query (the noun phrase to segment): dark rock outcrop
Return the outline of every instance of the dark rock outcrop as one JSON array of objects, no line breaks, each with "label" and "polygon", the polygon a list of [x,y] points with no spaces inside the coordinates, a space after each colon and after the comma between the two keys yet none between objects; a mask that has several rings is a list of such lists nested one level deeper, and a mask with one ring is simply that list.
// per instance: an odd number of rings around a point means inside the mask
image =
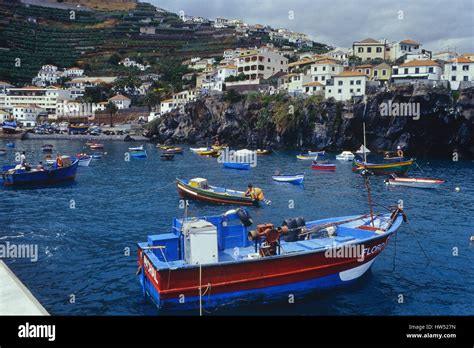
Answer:
[{"label": "dark rock outcrop", "polygon": [[[150,133],[161,142],[176,142],[205,145],[210,143],[216,138],[233,146],[287,148],[311,148],[335,151],[357,149],[363,142],[363,122],[365,118],[367,142],[369,148],[373,151],[383,151],[394,150],[401,145],[408,154],[417,156],[430,155],[451,157],[455,150],[461,156],[474,158],[474,88],[467,89],[454,93],[444,88],[428,87],[416,87],[411,85],[396,87],[368,96],[367,103],[340,103],[333,100],[295,99],[285,96],[244,98],[237,102],[230,103],[222,97],[209,97],[187,105],[182,112],[177,111],[167,114],[159,121],[150,125]],[[381,107],[384,103],[390,105],[410,103],[414,108],[408,116],[384,116]],[[419,115],[413,113],[419,106]]]}]

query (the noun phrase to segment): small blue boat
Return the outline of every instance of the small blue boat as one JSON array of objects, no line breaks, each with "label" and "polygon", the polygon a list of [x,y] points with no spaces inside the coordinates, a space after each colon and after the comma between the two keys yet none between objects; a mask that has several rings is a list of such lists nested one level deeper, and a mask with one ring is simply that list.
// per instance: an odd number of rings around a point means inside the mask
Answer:
[{"label": "small blue boat", "polygon": [[102,155],[100,154],[93,154],[91,157],[93,158],[91,159],[98,160],[102,158]]},{"label": "small blue boat", "polygon": [[62,167],[57,167],[55,164],[52,169],[47,169],[39,170],[35,168],[29,170],[21,169],[14,170],[14,166],[10,166],[9,171],[6,167],[2,168],[7,170],[2,173],[3,185],[11,187],[15,186],[28,186],[47,185],[70,181],[74,181],[75,179],[79,161],[77,159],[68,166]]},{"label": "small blue boat", "polygon": [[241,170],[249,170],[251,166],[250,163],[240,163],[228,162],[224,162],[223,165],[225,168]]},{"label": "small blue boat", "polygon": [[9,142],[5,145],[10,148],[15,148],[15,143],[11,142]]},{"label": "small blue boat", "polygon": [[296,184],[302,184],[304,180],[304,174],[297,174],[295,175],[276,175],[272,176],[272,179],[275,181],[280,182],[284,182]]},{"label": "small blue boat", "polygon": [[134,151],[130,152],[130,156],[132,157],[139,158],[145,158],[147,157],[147,153],[145,149],[144,151]]}]

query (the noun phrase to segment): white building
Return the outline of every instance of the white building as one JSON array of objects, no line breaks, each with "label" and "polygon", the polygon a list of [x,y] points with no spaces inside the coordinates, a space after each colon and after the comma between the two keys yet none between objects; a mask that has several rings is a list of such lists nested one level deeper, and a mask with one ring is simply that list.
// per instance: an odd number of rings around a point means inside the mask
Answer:
[{"label": "white building", "polygon": [[308,82],[303,84],[303,93],[307,95],[313,96],[314,95],[320,95],[324,96],[325,85],[324,85],[319,82]]},{"label": "white building", "polygon": [[441,51],[436,53],[432,55],[433,60],[437,60],[447,62],[453,60],[459,56],[456,52],[448,51]]},{"label": "white building", "polygon": [[21,125],[24,127],[35,127],[38,117],[41,113],[45,112],[45,109],[41,108],[36,105],[28,104],[21,104],[17,105],[14,105],[12,111],[14,119]]},{"label": "white building", "polygon": [[163,100],[160,104],[160,115],[163,115],[176,109],[177,105],[173,99],[166,99],[168,100]]},{"label": "white building", "polygon": [[137,68],[141,71],[144,71],[151,67],[149,66],[151,65],[146,65],[139,63],[134,60],[129,59],[128,57],[119,62],[119,65],[122,65],[126,67],[133,67]]},{"label": "white building", "polygon": [[401,57],[405,55],[416,54],[420,53],[420,46],[422,45],[413,40],[407,39],[408,40],[403,40],[399,42],[395,43],[389,47],[389,56],[388,56],[390,60],[394,61]]},{"label": "white building", "polygon": [[64,76],[69,78],[74,77],[82,77],[84,73],[84,69],[82,69],[78,67],[71,67],[66,69],[65,69],[63,73]]},{"label": "white building", "polygon": [[176,105],[184,105],[190,102],[196,101],[197,97],[197,91],[193,89],[194,90],[187,90],[174,94],[172,98],[173,100],[173,104]]},{"label": "white building", "polygon": [[419,80],[430,80],[437,81],[441,79],[442,72],[442,68],[437,62],[430,60],[413,60],[397,66],[393,66],[392,71],[392,79],[396,82]]},{"label": "white building", "polygon": [[344,71],[344,67],[336,60],[328,58],[324,58],[318,60],[310,65],[310,69],[308,73],[311,75],[311,82],[319,82],[325,86],[326,82],[336,75],[340,74]]},{"label": "white building", "polygon": [[109,102],[113,103],[116,105],[117,109],[127,109],[130,107],[131,101],[129,98],[120,94],[117,95],[109,99]]},{"label": "white building", "polygon": [[54,65],[44,65],[39,71],[36,77],[32,79],[32,83],[37,86],[42,87],[52,84],[56,84],[64,75],[62,72],[58,71],[58,67]]},{"label": "white building", "polygon": [[237,74],[242,74],[246,75],[248,80],[267,79],[279,72],[288,72],[288,59],[278,52],[270,49],[267,47],[263,47],[257,50],[249,50],[241,52],[238,57],[234,60],[237,67]]},{"label": "white building", "polygon": [[325,98],[333,98],[338,101],[343,101],[350,100],[354,97],[363,97],[365,94],[366,83],[368,78],[364,73],[353,71],[345,71],[333,77],[333,79],[327,82],[325,88]]},{"label": "white building", "polygon": [[452,90],[458,90],[461,83],[462,84],[471,85],[472,81],[474,81],[474,61],[463,57],[459,57],[452,60],[446,63],[444,67],[444,72],[443,79],[449,81]]},{"label": "white building", "polygon": [[216,75],[219,80],[224,81],[225,81],[225,79],[231,76],[237,76],[237,70],[238,70],[237,66],[233,65],[227,65],[223,66],[219,66],[216,70]]},{"label": "white building", "polygon": [[30,87],[14,88],[7,88],[6,93],[1,95],[0,96],[0,108],[5,109],[12,109],[16,105],[35,105],[40,108],[42,108],[51,113],[55,113],[58,99],[72,99],[70,90],[66,89],[61,89],[57,87],[51,86],[43,88],[28,86]]},{"label": "white building", "polygon": [[311,77],[310,75],[306,75],[302,73],[291,73],[284,76],[286,77],[287,81],[286,85],[282,86],[282,88],[287,89],[288,93],[293,95],[297,95],[305,93],[304,92],[304,84],[311,82]]}]

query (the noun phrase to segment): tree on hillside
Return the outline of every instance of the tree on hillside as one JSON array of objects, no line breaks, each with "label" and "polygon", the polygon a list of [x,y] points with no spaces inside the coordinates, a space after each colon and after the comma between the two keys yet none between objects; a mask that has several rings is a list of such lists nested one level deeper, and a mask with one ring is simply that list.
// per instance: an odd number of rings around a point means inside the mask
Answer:
[{"label": "tree on hillside", "polygon": [[115,54],[114,54],[109,58],[108,62],[113,65],[119,65],[117,64],[121,61],[121,57],[119,55]]},{"label": "tree on hillside", "polygon": [[114,103],[110,102],[106,105],[106,109],[109,113],[110,117],[110,127],[114,127],[113,122],[113,118],[116,113],[117,113],[118,109],[116,105]]}]

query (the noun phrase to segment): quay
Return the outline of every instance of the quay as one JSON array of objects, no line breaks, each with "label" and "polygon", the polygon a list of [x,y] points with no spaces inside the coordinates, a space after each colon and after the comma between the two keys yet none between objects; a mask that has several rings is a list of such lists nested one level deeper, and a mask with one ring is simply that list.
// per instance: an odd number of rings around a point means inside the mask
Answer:
[{"label": "quay", "polygon": [[0,316],[9,315],[19,315],[17,316],[32,315],[38,316],[45,315],[50,315],[22,282],[21,282],[4,262],[0,260]]}]

